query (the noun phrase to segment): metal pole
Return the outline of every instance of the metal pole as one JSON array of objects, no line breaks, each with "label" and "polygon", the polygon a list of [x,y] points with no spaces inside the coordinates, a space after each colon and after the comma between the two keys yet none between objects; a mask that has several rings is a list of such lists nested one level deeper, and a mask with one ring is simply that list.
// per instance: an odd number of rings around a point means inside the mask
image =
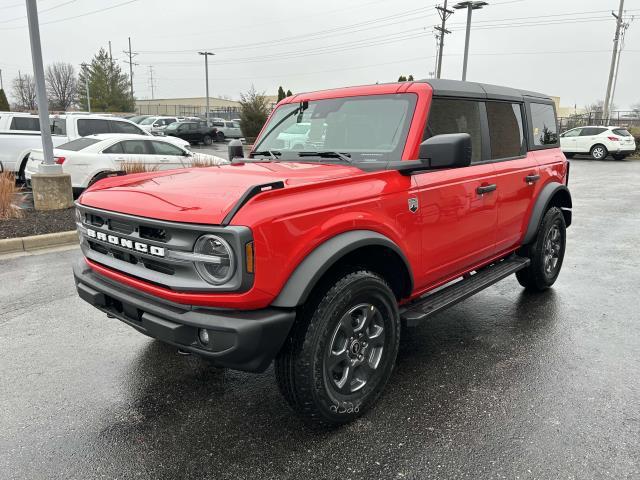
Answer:
[{"label": "metal pole", "polygon": [[133,83],[133,71],[132,67],[133,67],[132,57],[131,40],[129,36],[128,38],[129,50],[129,56],[130,76],[130,88],[131,96],[132,100],[134,98]]},{"label": "metal pole", "polygon": [[90,92],[89,87],[89,83],[88,74],[89,76],[88,68],[88,64],[84,63],[80,65],[84,68],[84,70],[86,95],[87,99],[87,104],[88,112],[91,113]]},{"label": "metal pole", "polygon": [[35,80],[38,108],[44,160],[40,167],[40,171],[52,172],[62,172],[62,166],[54,164],[53,153],[53,148],[49,118],[48,105],[48,100],[46,92],[39,28],[37,6],[36,0],[26,0],[26,4],[31,48],[32,61]]},{"label": "metal pole", "polygon": [[614,40],[614,44],[612,56],[611,61],[609,77],[607,87],[606,94],[604,102],[604,110],[603,115],[606,119],[609,114],[609,104],[610,102],[612,85],[617,56],[619,39],[620,34],[620,30],[622,23],[624,0],[620,0],[618,16],[616,18],[616,28]]},{"label": "metal pole", "polygon": [[2,70],[1,68],[0,71],[0,89],[3,89],[2,71]]},{"label": "metal pole", "polygon": [[209,88],[208,65],[208,56],[215,55],[207,50],[203,52],[197,52],[205,57],[205,72],[206,94],[206,111],[205,118],[208,124],[210,108],[209,92]]},{"label": "metal pole", "polygon": [[463,67],[462,80],[465,81],[467,74],[467,67],[469,47],[470,31],[471,20],[472,16],[473,4],[469,3],[467,10],[467,21],[466,30],[465,45],[464,54]]},{"label": "metal pole", "polygon": [[436,73],[436,78],[441,78],[442,61],[444,41],[445,34],[446,32],[445,27],[448,14],[447,11],[447,0],[444,0],[444,3],[442,11],[442,21],[441,25],[438,55]]}]

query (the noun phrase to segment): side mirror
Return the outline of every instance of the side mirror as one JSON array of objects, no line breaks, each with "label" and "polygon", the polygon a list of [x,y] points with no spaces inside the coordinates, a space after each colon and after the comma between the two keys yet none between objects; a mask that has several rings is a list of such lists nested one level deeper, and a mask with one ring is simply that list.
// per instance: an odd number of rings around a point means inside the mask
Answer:
[{"label": "side mirror", "polygon": [[434,136],[422,142],[419,149],[419,158],[426,168],[456,168],[469,166],[471,162],[472,152],[471,136],[467,133],[455,133],[453,134],[442,134]]},{"label": "side mirror", "polygon": [[228,148],[228,160],[230,161],[236,158],[244,158],[244,151],[243,146],[241,141],[237,139],[229,141]]}]

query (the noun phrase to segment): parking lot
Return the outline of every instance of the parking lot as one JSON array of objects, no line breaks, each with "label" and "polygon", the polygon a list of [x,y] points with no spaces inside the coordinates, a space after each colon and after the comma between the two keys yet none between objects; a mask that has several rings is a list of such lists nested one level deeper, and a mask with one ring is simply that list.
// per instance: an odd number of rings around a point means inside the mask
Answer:
[{"label": "parking lot", "polygon": [[[540,295],[525,294],[514,278],[509,278],[450,309],[419,328],[404,332],[395,372],[378,406],[355,423],[335,430],[310,429],[292,414],[275,387],[272,368],[259,375],[217,369],[139,334],[116,320],[109,319],[76,297],[70,264],[79,253],[76,248],[36,255],[0,259],[0,283],[14,287],[0,289],[0,374],[2,381],[0,403],[0,478],[341,478],[630,478],[640,477],[640,316],[638,312],[640,207],[640,161],[600,161],[576,159],[572,162],[570,184],[574,201],[574,224],[568,231],[568,245],[562,273],[554,288]],[[226,144],[214,145],[216,155],[226,151]]]}]

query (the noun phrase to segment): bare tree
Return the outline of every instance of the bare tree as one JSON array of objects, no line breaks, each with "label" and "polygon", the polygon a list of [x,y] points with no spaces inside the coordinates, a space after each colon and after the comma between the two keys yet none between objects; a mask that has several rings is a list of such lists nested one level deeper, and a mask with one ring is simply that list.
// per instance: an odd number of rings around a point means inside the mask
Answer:
[{"label": "bare tree", "polygon": [[15,100],[15,106],[17,110],[36,110],[37,108],[36,94],[35,81],[33,76],[29,74],[23,74],[13,80],[12,87],[12,94]]},{"label": "bare tree", "polygon": [[71,64],[60,62],[47,66],[45,78],[46,78],[47,91],[50,103],[52,108],[64,111],[68,110],[71,106],[75,104],[77,99],[77,79],[75,69]]}]

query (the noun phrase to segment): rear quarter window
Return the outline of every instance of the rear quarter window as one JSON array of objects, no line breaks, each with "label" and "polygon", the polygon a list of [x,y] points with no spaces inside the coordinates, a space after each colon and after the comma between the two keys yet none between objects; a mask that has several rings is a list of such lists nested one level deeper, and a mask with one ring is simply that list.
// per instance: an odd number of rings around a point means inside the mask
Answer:
[{"label": "rear quarter window", "polygon": [[90,138],[86,138],[82,137],[84,138],[79,138],[63,144],[55,148],[70,151],[79,151],[84,149],[94,144],[99,142],[101,140]]},{"label": "rear quarter window", "polygon": [[549,104],[533,103],[529,103],[531,118],[530,133],[533,145],[536,147],[546,147],[550,148],[558,145],[558,135],[557,124],[553,105]]},{"label": "rear quarter window", "polygon": [[612,132],[616,135],[627,137],[631,137],[632,136],[630,132],[629,132],[625,129],[613,129]]},{"label": "rear quarter window", "polygon": [[10,126],[10,130],[35,131],[40,132],[39,118],[27,117],[21,117],[17,116],[12,119]]}]

